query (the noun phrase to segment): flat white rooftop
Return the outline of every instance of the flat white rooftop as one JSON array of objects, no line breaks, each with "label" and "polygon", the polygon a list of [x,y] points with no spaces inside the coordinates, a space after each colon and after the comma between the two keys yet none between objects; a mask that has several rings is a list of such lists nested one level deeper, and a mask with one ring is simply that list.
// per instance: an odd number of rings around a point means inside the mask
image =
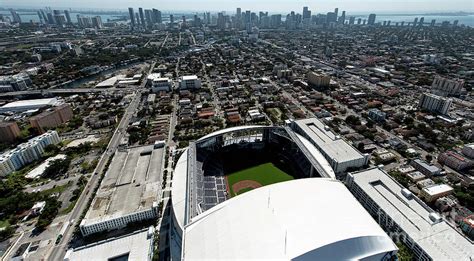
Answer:
[{"label": "flat white rooftop", "polygon": [[65,261],[74,261],[105,260],[110,260],[114,258],[123,257],[123,259],[117,259],[120,260],[151,260],[150,256],[152,255],[153,249],[153,229],[144,229],[125,236],[109,239],[80,247],[72,250],[68,250],[64,258]]},{"label": "flat white rooftop", "polygon": [[195,217],[185,229],[182,258],[186,260],[319,260],[351,260],[381,257],[387,253],[394,254],[397,250],[396,246],[341,182],[332,179],[318,178],[309,178],[278,183],[259,188],[230,199]]},{"label": "flat white rooftop", "polygon": [[349,174],[348,180],[352,179],[378,206],[382,209],[434,260],[470,260],[474,259],[474,247],[472,243],[457,231],[443,220],[437,223],[429,218],[429,214],[435,212],[416,197],[407,198],[402,193],[403,187],[397,183],[387,174],[378,168],[368,170]]},{"label": "flat white rooftop", "polygon": [[90,135],[88,136],[83,138],[77,139],[72,141],[66,145],[67,148],[76,147],[77,147],[83,144],[88,143],[95,143],[99,141],[100,139],[100,138],[94,135]]},{"label": "flat white rooftop", "polygon": [[191,75],[187,76],[182,76],[182,80],[186,81],[189,80],[196,80],[199,78],[195,75]]},{"label": "flat white rooftop", "polygon": [[336,135],[324,125],[325,124],[318,119],[314,118],[307,119],[297,120],[294,123],[308,136],[312,142],[316,143],[317,146],[333,160],[337,162],[349,161],[354,160],[363,159],[365,155],[363,155],[353,147]]},{"label": "flat white rooftop", "polygon": [[57,160],[64,159],[66,158],[66,155],[62,154],[58,154],[57,156],[51,157],[46,160],[41,164],[29,172],[25,175],[25,178],[30,179],[34,179],[42,176],[47,167],[49,167],[50,162]]},{"label": "flat white rooftop", "polygon": [[109,87],[113,87],[117,82],[118,81],[122,79],[126,78],[126,75],[118,75],[111,77],[97,84],[96,87],[100,88]]},{"label": "flat white rooftop", "polygon": [[164,148],[153,149],[154,145],[131,148],[123,151],[117,150],[108,170],[92,203],[81,225],[85,226],[134,213],[152,208],[153,204],[158,201],[161,188],[162,164]]},{"label": "flat white rooftop", "polygon": [[436,195],[442,193],[448,192],[453,190],[454,189],[450,186],[445,184],[438,184],[440,185],[435,185],[424,188],[422,189],[429,195]]},{"label": "flat white rooftop", "polygon": [[24,110],[28,110],[34,108],[39,108],[47,106],[52,106],[58,103],[58,99],[56,98],[47,98],[43,99],[40,99],[22,100],[9,103],[4,105],[5,106],[0,107],[0,111],[7,111],[11,110],[13,111]]},{"label": "flat white rooftop", "polygon": [[310,142],[307,139],[296,133],[297,138],[298,138],[310,153],[320,165],[328,176],[335,179],[336,175],[331,167],[331,166],[326,159],[316,147]]}]

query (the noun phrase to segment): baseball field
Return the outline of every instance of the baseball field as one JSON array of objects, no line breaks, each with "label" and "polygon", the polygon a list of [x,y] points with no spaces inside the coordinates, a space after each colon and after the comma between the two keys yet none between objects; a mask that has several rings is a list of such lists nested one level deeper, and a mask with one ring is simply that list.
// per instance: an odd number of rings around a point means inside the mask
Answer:
[{"label": "baseball field", "polygon": [[229,192],[232,197],[249,191],[256,188],[263,186],[294,179],[293,177],[284,172],[278,168],[272,163],[266,163],[260,165],[249,168],[236,172],[230,174],[226,177],[227,181],[227,185]]}]

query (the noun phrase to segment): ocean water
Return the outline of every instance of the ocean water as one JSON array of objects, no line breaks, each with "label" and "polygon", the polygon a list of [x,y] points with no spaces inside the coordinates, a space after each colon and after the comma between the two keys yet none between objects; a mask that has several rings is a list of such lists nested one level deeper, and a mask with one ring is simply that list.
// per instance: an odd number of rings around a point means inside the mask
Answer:
[{"label": "ocean water", "polygon": [[[448,21],[452,24],[455,20],[459,20],[458,25],[463,24],[467,26],[474,27],[474,15],[454,15],[450,16],[446,15],[430,15],[416,14],[394,15],[386,14],[376,15],[376,22],[391,21],[392,26],[396,22],[405,22],[405,24],[409,22],[413,22],[416,17],[419,21],[421,17],[424,17],[424,23],[427,24],[431,23],[431,20],[435,19],[437,25],[444,21]],[[356,17],[356,21],[358,18],[367,19],[369,15],[361,15]]]}]

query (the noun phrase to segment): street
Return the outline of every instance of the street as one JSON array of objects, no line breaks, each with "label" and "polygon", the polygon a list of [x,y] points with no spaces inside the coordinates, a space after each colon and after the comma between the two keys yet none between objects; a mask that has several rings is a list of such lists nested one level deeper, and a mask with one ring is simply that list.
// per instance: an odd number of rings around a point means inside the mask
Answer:
[{"label": "street", "polygon": [[92,176],[78,200],[72,212],[68,216],[66,220],[69,220],[71,223],[65,231],[60,244],[54,246],[49,254],[48,253],[45,259],[48,260],[63,260],[65,254],[73,234],[78,221],[82,213],[87,210],[88,204],[92,197],[100,179],[100,177],[105,170],[107,163],[118,147],[127,130],[127,128],[133,116],[137,111],[141,100],[142,92],[146,84],[146,77],[152,70],[156,63],[153,63],[150,68],[141,85],[134,95],[135,95],[125,112],[108,145],[104,153],[101,157]]}]

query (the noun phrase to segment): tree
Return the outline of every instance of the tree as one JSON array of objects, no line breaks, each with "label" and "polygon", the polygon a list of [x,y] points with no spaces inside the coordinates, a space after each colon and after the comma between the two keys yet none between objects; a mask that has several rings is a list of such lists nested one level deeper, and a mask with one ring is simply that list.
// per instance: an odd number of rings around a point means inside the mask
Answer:
[{"label": "tree", "polygon": [[366,124],[366,127],[369,128],[373,128],[374,126],[374,122],[370,120],[368,120]]},{"label": "tree", "polygon": [[347,124],[355,126],[353,125],[360,125],[361,123],[359,117],[358,117],[354,115],[350,115],[348,116],[347,116],[345,121],[346,121]]},{"label": "tree", "polygon": [[72,195],[69,201],[71,202],[74,201],[79,198],[80,194],[81,194],[82,190],[81,188],[76,188],[72,193]]},{"label": "tree", "polygon": [[48,167],[45,170],[43,175],[48,178],[55,178],[62,175],[66,173],[69,167],[71,160],[68,156],[66,159],[61,159],[55,160],[50,162]]},{"label": "tree", "polygon": [[432,155],[428,154],[425,156],[425,158],[427,162],[431,162],[433,158]]},{"label": "tree", "polygon": [[70,120],[68,124],[69,127],[72,128],[77,128],[81,127],[83,123],[83,119],[79,116],[76,116]]},{"label": "tree", "polygon": [[38,229],[43,230],[51,223],[58,213],[58,211],[61,206],[61,202],[60,202],[55,198],[51,198],[51,197],[46,200],[46,204],[38,219],[36,226]]},{"label": "tree", "polygon": [[407,116],[404,120],[404,123],[407,125],[412,125],[414,123],[414,119],[411,117]]},{"label": "tree", "polygon": [[399,250],[397,254],[399,260],[402,261],[409,261],[414,260],[414,256],[412,251],[402,243],[398,243],[397,246],[399,249]]},{"label": "tree", "polygon": [[54,144],[51,144],[47,145],[44,149],[44,150],[47,154],[51,154],[51,155],[59,153],[60,148],[56,145]]}]

